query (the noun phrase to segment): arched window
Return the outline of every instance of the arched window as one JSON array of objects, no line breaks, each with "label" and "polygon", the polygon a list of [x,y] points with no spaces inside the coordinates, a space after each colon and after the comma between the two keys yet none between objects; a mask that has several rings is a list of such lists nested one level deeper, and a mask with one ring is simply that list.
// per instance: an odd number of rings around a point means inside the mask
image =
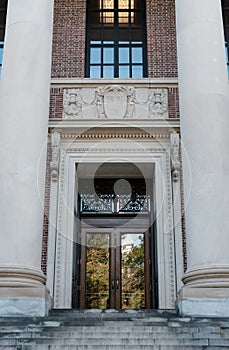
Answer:
[{"label": "arched window", "polygon": [[86,77],[97,78],[140,78],[147,77],[145,27],[145,6],[144,1],[140,0],[88,0],[87,15],[87,48],[86,71]]}]

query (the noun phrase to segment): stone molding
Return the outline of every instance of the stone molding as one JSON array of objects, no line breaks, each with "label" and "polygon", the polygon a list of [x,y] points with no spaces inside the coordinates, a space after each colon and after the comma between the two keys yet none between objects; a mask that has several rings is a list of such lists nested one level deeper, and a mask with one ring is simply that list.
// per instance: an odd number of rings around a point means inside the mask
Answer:
[{"label": "stone molding", "polygon": [[[117,158],[122,157],[125,153],[125,159],[136,161],[148,162],[149,160],[155,164],[156,189],[155,193],[157,204],[157,214],[159,218],[157,222],[157,231],[161,233],[158,242],[158,251],[159,259],[158,263],[159,275],[159,298],[160,308],[174,309],[175,305],[176,293],[176,263],[174,241],[173,207],[171,173],[169,131],[162,133],[160,142],[155,139],[145,139],[141,137],[136,141],[143,142],[143,148],[139,147],[137,148],[127,144],[132,138],[129,134],[129,140],[121,148],[121,144],[115,142],[115,137],[123,134],[107,134],[112,136],[106,145],[97,145],[97,139],[93,140],[93,136],[100,134],[93,134],[85,139],[81,138],[75,137],[74,133],[65,133],[64,129],[61,138],[59,185],[57,196],[58,198],[57,225],[56,229],[57,235],[54,247],[49,246],[48,249],[55,251],[55,263],[50,271],[48,275],[54,274],[54,308],[71,308],[72,255],[71,257],[73,236],[74,234],[72,213],[74,210],[74,191],[71,190],[77,187],[76,180],[75,165],[83,160],[91,159],[98,163],[102,159],[106,160],[107,155]],[[137,137],[133,137],[133,143],[135,141]],[[163,174],[163,182],[160,176]],[[127,138],[126,133],[123,137]],[[53,182],[50,186],[54,186]]]},{"label": "stone molding", "polygon": [[137,87],[121,85],[107,85],[95,88],[91,87],[65,88],[63,98],[63,119],[109,119],[113,120],[118,119],[165,119],[169,118],[168,109],[168,90],[165,88]]},{"label": "stone molding", "polygon": [[32,269],[25,267],[0,267],[0,288],[7,287],[11,288],[12,287],[36,287],[36,286],[40,287],[44,285],[45,285],[46,279],[45,275],[41,272],[42,271]]},{"label": "stone molding", "polygon": [[126,139],[140,139],[144,138],[149,139],[167,139],[170,137],[168,133],[162,133],[146,134],[140,133],[142,134],[124,133],[117,133],[113,132],[115,133],[94,133],[86,134],[88,133],[83,134],[69,133],[63,133],[61,136],[62,139],[113,139],[117,138]]},{"label": "stone molding", "polygon": [[[185,286],[187,286],[199,288],[204,287],[217,288],[222,287],[229,288],[229,266],[208,266],[210,267],[205,267],[193,268],[187,271],[183,277],[182,279]],[[228,294],[229,296],[229,292],[228,290]]]}]

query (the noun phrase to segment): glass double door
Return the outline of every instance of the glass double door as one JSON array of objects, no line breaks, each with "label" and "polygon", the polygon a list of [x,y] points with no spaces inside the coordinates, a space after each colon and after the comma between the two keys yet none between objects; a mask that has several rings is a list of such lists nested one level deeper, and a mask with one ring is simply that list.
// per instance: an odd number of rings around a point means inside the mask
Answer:
[{"label": "glass double door", "polygon": [[93,309],[105,309],[109,308],[120,309],[139,309],[151,307],[150,296],[150,256],[149,231],[144,229],[96,228],[84,228],[81,233],[81,253],[80,276],[80,308]]}]

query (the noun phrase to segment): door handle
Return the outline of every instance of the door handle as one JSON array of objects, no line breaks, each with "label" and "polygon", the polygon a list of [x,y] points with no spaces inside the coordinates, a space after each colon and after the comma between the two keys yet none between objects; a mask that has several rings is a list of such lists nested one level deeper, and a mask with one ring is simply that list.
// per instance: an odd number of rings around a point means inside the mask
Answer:
[{"label": "door handle", "polygon": [[111,290],[114,291],[115,289],[115,279],[112,279],[111,282]]},{"label": "door handle", "polygon": [[116,279],[116,291],[119,291],[119,285],[120,287],[119,280],[119,279]]},{"label": "door handle", "polygon": [[111,290],[114,291],[119,291],[120,284],[119,283],[119,279],[111,279]]}]

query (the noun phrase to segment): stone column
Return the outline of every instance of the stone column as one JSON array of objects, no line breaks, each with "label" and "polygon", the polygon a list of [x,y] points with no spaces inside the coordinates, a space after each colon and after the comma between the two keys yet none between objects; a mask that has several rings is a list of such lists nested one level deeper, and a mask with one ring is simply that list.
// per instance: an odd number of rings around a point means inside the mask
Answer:
[{"label": "stone column", "polygon": [[229,316],[229,214],[229,158],[228,154],[229,146],[229,100],[228,95],[229,87],[226,67],[221,4],[221,0],[176,0],[179,88],[180,94],[181,134],[183,145],[183,156],[186,151],[187,157],[183,157],[184,177],[186,230],[188,269],[183,278],[184,286],[179,293],[178,306],[181,314],[211,316]]},{"label": "stone column", "polygon": [[49,294],[45,286],[45,277],[41,271],[42,229],[43,223],[43,203],[48,120],[51,56],[53,9],[53,0],[8,0],[7,20],[0,94],[0,108],[1,112],[0,125],[1,134],[0,141],[0,160],[1,168],[0,191],[0,232],[1,236],[0,255],[0,316],[13,316],[18,315],[41,316],[46,314],[50,304]]}]

